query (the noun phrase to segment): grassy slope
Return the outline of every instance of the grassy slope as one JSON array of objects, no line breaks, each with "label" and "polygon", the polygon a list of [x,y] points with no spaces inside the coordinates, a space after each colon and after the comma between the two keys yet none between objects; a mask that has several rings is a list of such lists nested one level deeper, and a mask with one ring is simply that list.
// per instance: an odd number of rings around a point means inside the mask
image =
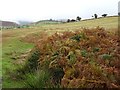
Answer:
[{"label": "grassy slope", "polygon": [[[2,40],[3,38],[2,47],[3,45],[2,50],[2,67],[3,83],[3,89],[4,87],[8,88],[12,88],[11,87],[15,88],[20,87],[22,86],[22,82],[17,81],[17,82],[13,80],[14,79],[10,77],[10,74],[15,72],[14,71],[17,67],[18,66],[13,63],[14,62],[10,55],[6,55],[14,52],[18,52],[15,54],[19,54],[18,55],[23,52],[24,52],[29,49],[33,48],[33,44],[25,43],[26,42],[22,42],[18,39],[22,36],[20,35],[25,35],[21,33],[23,32],[19,33],[21,32],[16,30],[14,31],[3,31],[2,33],[3,37]],[[27,35],[27,32],[26,33]]]},{"label": "grassy slope", "polygon": [[79,22],[76,22],[64,24],[60,25],[62,24],[55,25],[57,28],[57,26],[61,26],[65,28],[77,28],[81,27],[92,28],[98,26],[108,28],[116,28],[118,24],[118,18],[116,15],[115,17],[111,17],[101,18],[95,19],[83,20]]},{"label": "grassy slope", "polygon": [[108,18],[103,18],[95,19],[87,21],[84,21],[80,23],[80,26],[85,27],[89,27],[87,28],[91,27],[95,27],[98,26],[108,28],[106,29],[111,28],[117,28],[118,21],[118,17],[106,17]]},{"label": "grassy slope", "polygon": [[16,38],[14,39],[10,39],[12,40],[5,42],[7,43],[3,43],[2,54],[2,68],[3,82],[3,87],[16,87],[20,86],[18,87],[22,86],[18,84],[21,84],[14,81],[13,80],[14,76],[13,78],[8,75],[11,74],[12,74],[17,67],[18,66],[13,63],[14,62],[10,55],[6,55],[14,52],[18,52],[15,54],[18,55],[22,52],[24,52],[30,48],[34,47],[33,46],[33,45],[26,43],[21,42]]},{"label": "grassy slope", "polygon": [[[16,39],[12,39],[12,43],[11,40],[6,43],[3,43],[2,54],[2,64],[3,66],[2,67],[3,71],[2,71],[4,83],[3,81],[3,87],[12,87],[17,87],[19,84],[18,82],[18,85],[16,86],[16,85],[17,83],[15,82],[12,82],[11,81],[14,77],[13,78],[8,75],[11,74],[13,71],[14,73],[14,71],[17,67],[18,66],[13,63],[14,62],[12,58],[11,60],[11,55],[8,55],[8,54],[16,52],[16,55],[18,55],[23,52],[24,52],[29,49],[33,47],[33,45],[31,44],[21,42],[15,38]],[[16,83],[16,84],[15,84],[13,83]],[[12,86],[13,85],[15,86]]]},{"label": "grassy slope", "polygon": [[49,25],[45,24],[47,25],[41,25],[43,26],[39,25],[41,26],[38,25],[32,28],[38,29],[42,29],[41,28],[46,31],[50,34],[57,31],[59,32],[60,30],[60,32],[63,31],[70,31],[77,30],[83,28],[94,28],[98,26],[103,27],[106,29],[113,30],[113,29],[117,29],[118,27],[118,17],[116,16],[114,17],[108,17],[104,18],[94,19],[86,20],[78,22],[67,23],[59,24],[49,24],[51,25],[47,24]]},{"label": "grassy slope", "polygon": [[8,30],[4,30],[2,33],[3,37],[2,40],[3,38],[2,57],[2,68],[3,66],[2,70],[3,74],[2,73],[3,77],[3,87],[7,88],[14,87],[12,88],[19,87],[23,87],[22,82],[16,81],[10,78],[9,74],[12,72],[14,72],[15,68],[17,68],[17,65],[13,65],[15,64],[12,62],[14,62],[11,58],[11,56],[7,55],[6,54],[6,53],[17,52],[18,56],[20,54],[18,53],[24,52],[29,49],[30,49],[35,45],[31,44],[30,44],[23,42],[20,41],[20,38],[32,33],[36,33],[41,31],[45,31],[50,34],[52,34],[57,31],[59,32],[66,31],[71,30],[69,31],[76,30],[77,30],[81,28],[82,27],[91,28],[96,27],[98,26],[103,27],[107,29],[116,29],[117,27],[117,25],[118,17],[109,17],[105,18],[102,18],[94,20],[90,20],[78,22],[70,23],[59,24],[55,24],[51,25],[53,24],[40,25],[34,26],[29,29],[24,29]]}]

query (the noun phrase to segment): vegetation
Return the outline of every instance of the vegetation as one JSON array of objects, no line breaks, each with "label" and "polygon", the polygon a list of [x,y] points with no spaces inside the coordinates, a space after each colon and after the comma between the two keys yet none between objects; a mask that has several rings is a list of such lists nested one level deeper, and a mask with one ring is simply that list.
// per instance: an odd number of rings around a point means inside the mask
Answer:
[{"label": "vegetation", "polygon": [[[35,62],[29,65],[33,67],[37,69],[35,70],[47,70],[51,77],[49,83],[50,81],[54,88],[56,84],[61,86],[59,87],[70,88],[87,88],[100,87],[109,88],[109,87],[113,88],[120,87],[119,85],[120,75],[119,71],[120,67],[119,62],[120,64],[119,58],[119,54],[117,48],[118,40],[118,36],[117,36],[106,31],[102,28],[97,27],[99,28],[93,29],[84,29],[79,31],[71,32],[64,32],[61,34],[55,33],[54,35],[50,36],[46,39],[45,40],[43,36],[43,39],[36,43],[36,47],[35,51],[39,52],[39,55],[35,54],[36,59],[33,56],[34,52],[32,55],[30,61],[28,60],[30,63],[34,61]],[[39,78],[38,80],[34,80],[34,83],[38,83]],[[47,87],[46,85],[47,85],[48,84],[44,83],[45,85],[41,85]],[[36,60],[38,61],[37,66],[36,64]]]},{"label": "vegetation", "polygon": [[94,14],[95,19],[99,18],[98,17],[98,15],[96,14]]},{"label": "vegetation", "polygon": [[76,20],[80,21],[81,19],[81,17],[77,16]]},{"label": "vegetation", "polygon": [[102,17],[106,17],[107,15],[108,14],[103,14]]},{"label": "vegetation", "polygon": [[[41,88],[63,88],[63,87],[67,88],[100,87],[109,87],[116,88],[120,87],[119,79],[120,74],[119,57],[118,45],[119,41],[116,33],[117,22],[116,22],[118,17],[107,17],[103,18],[85,21],[71,23],[51,24],[40,25],[30,26],[32,28],[22,28],[14,30],[3,30],[2,36],[3,36],[2,58],[3,72],[2,70],[3,76],[3,88],[20,88],[25,87],[32,88],[36,87]],[[99,26],[106,28],[104,29],[99,27],[95,28],[94,27]],[[85,27],[86,25],[86,29],[80,27]],[[96,22],[100,22],[97,25]],[[93,29],[87,29],[88,27]],[[36,46],[33,48],[34,44]],[[93,22],[95,23],[93,26]]]}]

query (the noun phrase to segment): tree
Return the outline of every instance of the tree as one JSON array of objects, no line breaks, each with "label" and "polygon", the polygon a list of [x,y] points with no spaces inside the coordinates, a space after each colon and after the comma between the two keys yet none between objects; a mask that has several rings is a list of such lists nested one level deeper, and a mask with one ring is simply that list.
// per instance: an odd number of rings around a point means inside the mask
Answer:
[{"label": "tree", "polygon": [[94,14],[95,19],[97,19],[98,15],[96,14]]},{"label": "tree", "polygon": [[68,19],[67,22],[70,22],[70,19]]},{"label": "tree", "polygon": [[77,16],[76,20],[80,21],[81,19],[81,17]]},{"label": "tree", "polygon": [[52,19],[49,20],[52,21]]},{"label": "tree", "polygon": [[103,14],[102,17],[106,17],[107,15],[108,14]]},{"label": "tree", "polygon": [[77,20],[73,19],[72,18],[71,22],[75,22]]},{"label": "tree", "polygon": [[119,17],[120,16],[120,12],[118,12]]}]

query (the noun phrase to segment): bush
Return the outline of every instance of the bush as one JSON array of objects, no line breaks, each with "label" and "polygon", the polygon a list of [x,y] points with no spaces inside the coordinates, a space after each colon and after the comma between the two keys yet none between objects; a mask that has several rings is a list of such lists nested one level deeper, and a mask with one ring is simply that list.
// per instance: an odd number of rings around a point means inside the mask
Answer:
[{"label": "bush", "polygon": [[107,15],[108,14],[103,14],[102,17],[106,17]]},{"label": "bush", "polygon": [[[44,77],[48,78],[48,76],[43,76],[45,75],[44,70],[47,70],[50,76],[51,82],[50,87],[55,87],[56,85],[67,88],[71,87],[91,87],[89,88],[98,87],[112,87],[119,86],[119,81],[117,80],[120,76],[119,71],[119,66],[116,66],[116,64],[120,63],[119,56],[119,52],[115,51],[118,47],[117,36],[113,34],[114,35],[112,35],[103,29],[98,27],[99,28],[91,29],[93,30],[85,29],[83,31],[69,32],[64,32],[61,34],[56,33],[53,35],[43,39],[36,43],[36,48],[32,53],[27,62],[27,66],[30,70],[34,71],[37,69],[41,71],[42,70],[43,70],[40,76],[41,78],[40,80],[39,76],[33,75],[33,80],[29,82],[35,82],[35,84],[31,83],[33,84],[29,86],[36,87],[47,87],[49,86],[45,83],[48,81],[49,83],[49,78],[47,81]],[[43,81],[43,82],[42,86],[38,86],[41,82],[39,81]],[[112,63],[112,66],[108,65]],[[114,81],[111,79],[115,79]],[[114,83],[114,85],[111,84]]]},{"label": "bush", "polygon": [[81,19],[81,17],[77,16],[76,20],[80,21]]},{"label": "bush", "polygon": [[40,52],[37,50],[33,50],[29,56],[27,62],[26,60],[26,64],[24,68],[25,68],[27,72],[29,72],[37,70],[38,64],[38,60],[40,56]]}]

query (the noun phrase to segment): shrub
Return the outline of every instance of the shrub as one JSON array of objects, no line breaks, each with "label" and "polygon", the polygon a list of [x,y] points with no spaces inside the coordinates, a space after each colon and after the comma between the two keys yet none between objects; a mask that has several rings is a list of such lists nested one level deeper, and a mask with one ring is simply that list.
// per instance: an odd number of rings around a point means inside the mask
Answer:
[{"label": "shrub", "polygon": [[[97,87],[112,87],[119,86],[119,81],[117,80],[119,75],[119,65],[116,66],[116,64],[120,63],[119,56],[119,52],[115,51],[118,47],[117,36],[113,34],[113,36],[102,28],[97,27],[97,28],[90,30],[92,29],[83,29],[83,31],[69,32],[64,32],[61,34],[56,33],[53,35],[47,38],[43,38],[43,39],[36,43],[36,50],[34,50],[29,58],[28,57],[27,65],[29,69],[35,71],[38,67],[38,70],[47,70],[49,74],[50,72],[50,77],[52,85],[50,83],[50,87],[54,87],[54,86],[58,85],[58,88],[62,84],[65,88],[70,87],[92,87],[90,88]],[[35,79],[35,82],[40,83],[42,82],[37,81],[38,79]],[[43,83],[43,87],[49,87],[48,86],[44,86],[45,83]],[[113,63],[112,67],[108,64]],[[36,74],[32,77],[35,78]],[[110,84],[114,82],[114,85]],[[38,86],[30,85],[32,86],[36,87]],[[113,72],[115,73],[113,75],[112,71]],[[41,77],[44,79],[44,77],[40,76]],[[45,80],[43,80],[43,81],[47,81]],[[100,56],[101,58],[98,57]],[[112,68],[114,67],[115,69]],[[48,81],[49,83],[49,78]]]},{"label": "shrub", "polygon": [[54,86],[59,85],[61,82],[62,77],[63,79],[64,73],[63,68],[59,67],[55,67],[57,68],[50,68],[49,70],[51,77],[52,82]]},{"label": "shrub", "polygon": [[77,16],[76,20],[80,21],[81,19],[81,17]]},{"label": "shrub", "polygon": [[98,17],[98,15],[96,14],[94,14],[95,19],[99,18]]},{"label": "shrub", "polygon": [[37,69],[38,65],[38,60],[40,56],[40,52],[37,50],[33,50],[28,58],[27,63],[26,61],[25,69],[26,67],[28,71],[35,71]]},{"label": "shrub", "polygon": [[103,14],[102,17],[106,17],[107,15],[108,14]]}]

